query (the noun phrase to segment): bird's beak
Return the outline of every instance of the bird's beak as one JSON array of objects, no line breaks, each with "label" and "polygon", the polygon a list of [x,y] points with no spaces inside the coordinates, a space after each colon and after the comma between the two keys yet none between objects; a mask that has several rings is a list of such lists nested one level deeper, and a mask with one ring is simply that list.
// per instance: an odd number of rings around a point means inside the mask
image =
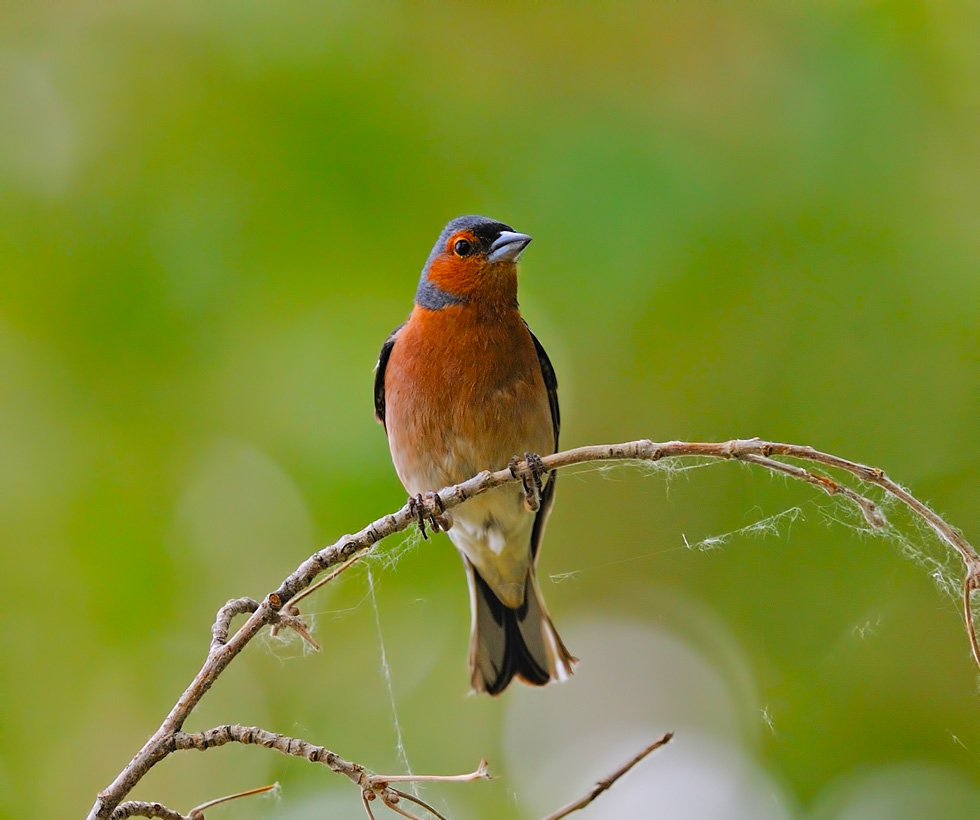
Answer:
[{"label": "bird's beak", "polygon": [[501,231],[490,247],[489,262],[494,263],[504,261],[516,262],[524,249],[532,240],[532,236],[512,231]]}]

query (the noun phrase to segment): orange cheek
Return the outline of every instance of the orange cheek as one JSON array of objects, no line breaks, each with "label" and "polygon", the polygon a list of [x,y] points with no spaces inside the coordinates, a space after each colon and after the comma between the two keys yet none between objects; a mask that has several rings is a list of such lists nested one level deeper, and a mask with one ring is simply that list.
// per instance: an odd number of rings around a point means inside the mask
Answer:
[{"label": "orange cheek", "polygon": [[444,257],[438,258],[431,263],[429,270],[429,280],[438,287],[452,294],[461,296],[468,295],[479,287],[483,267],[479,259],[473,258]]}]

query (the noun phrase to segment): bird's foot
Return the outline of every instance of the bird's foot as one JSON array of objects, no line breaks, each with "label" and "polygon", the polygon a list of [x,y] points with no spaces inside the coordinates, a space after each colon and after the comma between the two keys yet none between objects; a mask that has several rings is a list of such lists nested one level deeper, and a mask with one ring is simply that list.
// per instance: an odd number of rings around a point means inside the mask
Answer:
[{"label": "bird's foot", "polygon": [[421,534],[424,539],[428,540],[427,527],[434,533],[449,530],[453,523],[450,515],[447,511],[438,493],[430,491],[423,495],[419,494],[409,498],[408,502],[410,513],[414,518]]},{"label": "bird's foot", "polygon": [[540,508],[540,501],[543,488],[542,478],[548,471],[539,455],[535,453],[525,453],[523,459],[514,455],[508,466],[513,477],[521,479],[524,491],[524,498],[526,509],[531,512],[537,512]]}]

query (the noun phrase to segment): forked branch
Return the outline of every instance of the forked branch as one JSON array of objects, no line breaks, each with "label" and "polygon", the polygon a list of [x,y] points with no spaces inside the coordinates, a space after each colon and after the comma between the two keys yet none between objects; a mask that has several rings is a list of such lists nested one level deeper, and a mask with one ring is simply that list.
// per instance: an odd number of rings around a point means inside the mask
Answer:
[{"label": "forked branch", "polygon": [[[137,815],[132,812],[123,814],[123,800],[154,765],[179,749],[200,748],[188,739],[207,736],[182,733],[183,723],[226,667],[265,626],[293,628],[313,644],[293,603],[323,572],[336,567],[345,568],[384,538],[416,524],[420,519],[416,501],[313,554],[261,602],[248,598],[232,599],[219,610],[212,631],[212,642],[204,664],[155,733],[95,801],[87,820],[108,820]],[[855,505],[871,528],[881,529],[886,521],[875,503],[861,492],[823,473],[793,462],[814,464],[848,473],[861,481],[878,486],[925,520],[943,542],[957,552],[965,567],[963,590],[963,615],[973,657],[980,667],[980,649],[975,632],[971,596],[980,586],[980,556],[961,533],[880,470],[804,446],[763,441],[757,438],[714,443],[633,441],[621,444],[586,446],[543,457],[543,467],[551,471],[582,463],[608,461],[647,462],[695,457],[742,461],[807,482],[830,495],[840,495]],[[521,478],[527,465],[517,461],[516,467],[482,473],[457,485],[429,494],[434,509],[424,511],[428,518],[438,517],[472,497]],[[362,790],[367,811],[371,812],[367,793],[382,798],[388,807],[404,814],[397,801],[383,799],[400,796],[390,786],[382,793]],[[339,771],[361,785],[360,777],[376,778],[358,765],[342,761],[350,770]],[[182,817],[156,804],[140,804],[155,807],[153,817]],[[249,615],[242,626],[229,638],[232,619],[239,615]],[[233,737],[223,742],[244,742]],[[220,727],[219,733],[236,727]],[[341,759],[327,753],[335,763]],[[281,750],[278,744],[263,744]]]}]

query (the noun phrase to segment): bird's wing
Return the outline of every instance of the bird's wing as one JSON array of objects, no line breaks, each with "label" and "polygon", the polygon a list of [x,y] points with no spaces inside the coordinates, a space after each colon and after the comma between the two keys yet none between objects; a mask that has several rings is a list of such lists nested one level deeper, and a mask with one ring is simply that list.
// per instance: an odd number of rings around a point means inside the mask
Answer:
[{"label": "bird's wing", "polygon": [[534,344],[548,396],[554,432],[555,448],[557,452],[560,426],[560,414],[557,390],[558,386],[555,372],[546,351],[528,326],[528,330]]},{"label": "bird's wing", "polygon": [[[557,452],[560,427],[560,414],[557,390],[557,378],[550,360],[545,350],[533,333],[528,329],[536,350],[548,396],[554,432],[555,449]],[[557,475],[557,471],[552,471],[549,479],[545,485],[541,494],[540,507],[536,515],[531,537],[531,551],[532,561],[536,561],[545,526],[550,513],[554,498],[554,492]]]},{"label": "bird's wing", "polygon": [[405,324],[401,324],[390,334],[383,344],[375,370],[374,398],[376,419],[384,425],[385,421],[385,373],[389,358],[399,332]]}]

